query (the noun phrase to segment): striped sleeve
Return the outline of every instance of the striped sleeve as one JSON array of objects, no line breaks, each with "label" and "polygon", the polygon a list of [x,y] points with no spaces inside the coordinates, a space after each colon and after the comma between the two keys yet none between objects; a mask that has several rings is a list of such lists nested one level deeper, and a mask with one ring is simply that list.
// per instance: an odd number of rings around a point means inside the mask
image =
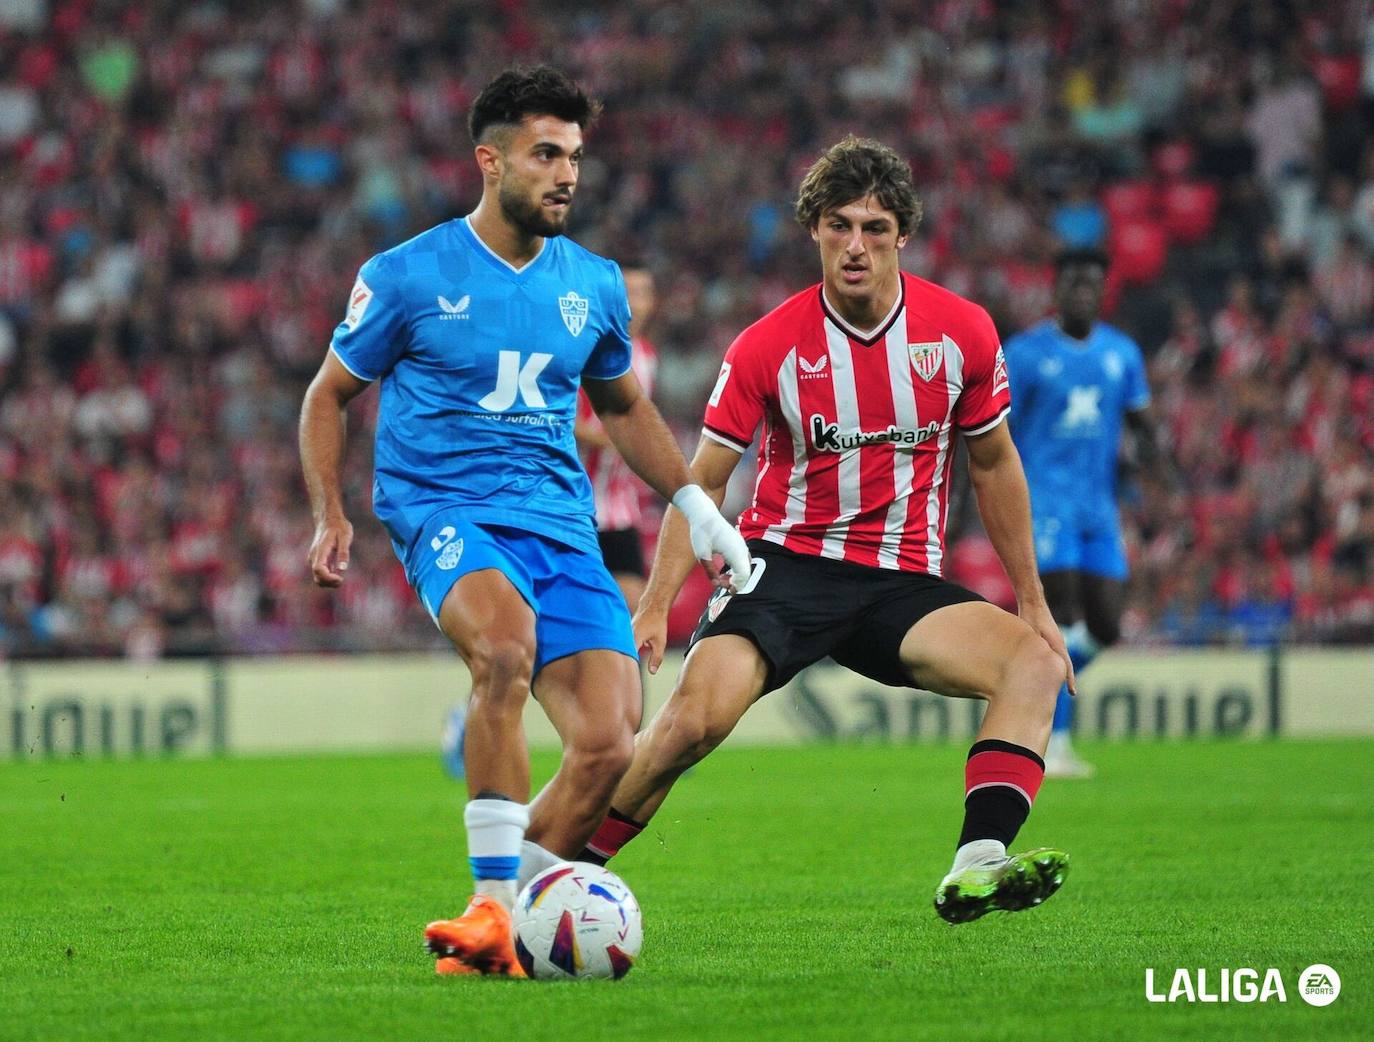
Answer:
[{"label": "striped sleeve", "polygon": [[759,352],[751,346],[742,333],[727,352],[705,411],[703,435],[742,453],[747,450],[764,415],[767,389],[761,375]]},{"label": "striped sleeve", "polygon": [[966,435],[978,435],[993,429],[1007,417],[1011,406],[1010,384],[1005,356],[990,316],[981,308],[976,308],[974,320],[965,336],[969,341],[964,350],[965,356],[964,384],[954,414],[955,423]]}]

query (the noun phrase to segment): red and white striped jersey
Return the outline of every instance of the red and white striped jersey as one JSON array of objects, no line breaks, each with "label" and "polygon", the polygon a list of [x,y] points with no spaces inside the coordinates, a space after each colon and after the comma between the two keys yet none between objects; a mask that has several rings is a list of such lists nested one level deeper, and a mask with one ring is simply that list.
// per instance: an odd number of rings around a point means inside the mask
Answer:
[{"label": "red and white striped jersey", "polygon": [[[645,488],[614,447],[583,449],[582,458],[592,484],[595,504],[598,531],[614,531],[638,527],[642,520],[642,498]],[[657,353],[651,342],[641,337],[633,339],[631,365],[646,395],[652,396],[657,366]],[[579,390],[577,421],[601,430],[601,425],[585,393]]]},{"label": "red and white striped jersey", "polygon": [[890,315],[871,333],[863,336],[829,306],[819,285],[799,293],[740,334],[727,353],[705,414],[705,435],[743,453],[762,422],[759,470],[752,504],[739,519],[743,536],[767,540],[797,551],[871,566],[941,575],[956,427],[968,435],[992,430],[1008,416],[1010,396],[1005,364],[993,322],[981,307],[925,280],[902,272],[901,291]]}]

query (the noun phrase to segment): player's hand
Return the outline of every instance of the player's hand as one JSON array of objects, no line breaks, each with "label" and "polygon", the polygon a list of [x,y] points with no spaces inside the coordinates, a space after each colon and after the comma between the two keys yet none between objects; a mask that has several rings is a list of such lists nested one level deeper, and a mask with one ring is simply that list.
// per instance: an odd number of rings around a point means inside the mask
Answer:
[{"label": "player's hand", "polygon": [[1076,679],[1072,663],[1061,632],[1048,607],[1044,602],[1022,607],[1018,614],[1048,643],[1051,648],[1063,661],[1065,668],[1065,675],[1070,693],[1076,697]]},{"label": "player's hand", "polygon": [[[691,542],[694,554],[715,586],[729,588],[736,592],[744,588],[750,576],[751,560],[747,546],[735,527],[725,520],[716,505],[698,485],[686,485],[673,498],[673,503],[689,521]],[[722,556],[731,574],[727,577],[722,575],[715,562],[717,553]]]},{"label": "player's hand", "polygon": [[342,584],[348,565],[354,526],[345,518],[340,516],[325,519],[317,525],[308,558],[314,582],[321,587],[336,588]]},{"label": "player's hand", "polygon": [[668,611],[650,608],[641,605],[640,609],[635,613],[632,623],[635,645],[650,674],[656,674],[661,664],[667,644]]}]

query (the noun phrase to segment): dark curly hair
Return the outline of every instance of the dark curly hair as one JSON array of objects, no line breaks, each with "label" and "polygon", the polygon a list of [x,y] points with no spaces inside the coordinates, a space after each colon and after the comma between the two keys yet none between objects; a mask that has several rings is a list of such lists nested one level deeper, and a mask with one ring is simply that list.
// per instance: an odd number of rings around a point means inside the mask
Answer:
[{"label": "dark curly hair", "polygon": [[501,73],[484,88],[474,102],[469,113],[468,126],[474,144],[480,144],[489,128],[513,127],[530,115],[549,115],[587,129],[601,112],[601,102],[588,96],[578,84],[564,73],[547,65],[533,67],[515,66]]},{"label": "dark curly hair", "polygon": [[1062,249],[1054,256],[1054,265],[1056,276],[1062,274],[1065,269],[1071,266],[1086,265],[1094,265],[1100,267],[1105,274],[1110,269],[1110,259],[1107,253],[1096,247],[1077,247]]},{"label": "dark curly hair", "polygon": [[910,166],[893,149],[875,140],[849,135],[830,148],[810,167],[801,184],[796,205],[796,219],[807,229],[815,229],[824,213],[871,195],[896,216],[900,235],[906,236],[915,231],[922,213],[922,205],[917,195]]}]

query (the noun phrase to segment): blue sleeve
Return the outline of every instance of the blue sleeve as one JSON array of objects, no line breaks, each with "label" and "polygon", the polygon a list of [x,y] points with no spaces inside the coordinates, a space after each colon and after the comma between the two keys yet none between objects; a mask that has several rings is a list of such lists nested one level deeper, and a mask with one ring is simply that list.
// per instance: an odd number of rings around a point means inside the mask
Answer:
[{"label": "blue sleeve", "polygon": [[1004,353],[1010,386],[1012,409],[1011,415],[1014,426],[1018,417],[1023,415],[1032,397],[1032,386],[1034,382],[1036,370],[1032,360],[1028,357],[1030,353],[1026,334],[1018,334],[1010,339],[1004,347]]},{"label": "blue sleeve", "polygon": [[622,273],[618,265],[612,265],[612,278],[605,294],[605,312],[608,317],[606,327],[584,366],[582,375],[593,379],[608,380],[618,378],[631,369],[631,341],[628,330],[630,319],[630,310]]},{"label": "blue sleeve", "polygon": [[1151,395],[1142,353],[1138,345],[1131,338],[1126,338],[1129,361],[1125,399],[1126,409],[1133,412],[1146,408],[1150,404]]},{"label": "blue sleeve", "polygon": [[346,368],[360,379],[371,381],[387,375],[406,348],[404,307],[393,263],[384,255],[376,255],[363,265],[351,290],[345,319],[336,327],[330,346]]}]

